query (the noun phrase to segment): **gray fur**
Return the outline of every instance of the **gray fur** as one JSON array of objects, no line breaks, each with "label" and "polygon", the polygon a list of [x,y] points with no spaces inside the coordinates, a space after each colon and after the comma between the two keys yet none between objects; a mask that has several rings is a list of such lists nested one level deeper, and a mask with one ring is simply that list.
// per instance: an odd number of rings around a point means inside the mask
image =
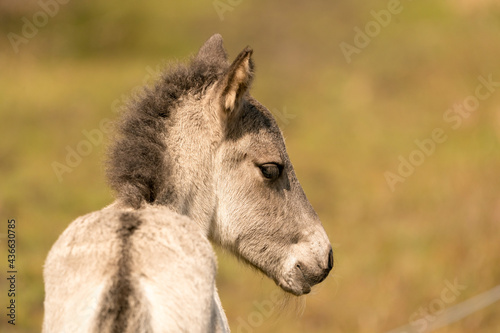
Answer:
[{"label": "gray fur", "polygon": [[270,112],[248,93],[255,73],[251,49],[245,48],[230,65],[220,35],[213,35],[188,65],[180,65],[171,70],[141,99],[132,104],[118,126],[117,140],[110,147],[107,172],[109,181],[117,196],[116,202],[100,211],[89,214],[74,221],[55,243],[47,258],[44,273],[46,288],[44,332],[225,332],[229,330],[215,286],[216,260],[209,239],[229,250],[245,262],[263,272],[284,290],[295,295],[308,294],[312,286],[324,280],[333,266],[333,260],[330,243],[318,217],[306,197],[297,179],[285,148],[283,136]]},{"label": "gray fur", "polygon": [[[117,263],[118,269],[112,279],[111,287],[103,297],[99,306],[99,317],[96,322],[96,332],[110,332],[117,333],[126,331],[128,325],[133,323],[129,323],[127,319],[131,316],[131,304],[138,302],[140,295],[133,284],[132,277],[132,257],[131,250],[133,246],[131,238],[135,231],[141,226],[142,222],[136,213],[132,212],[123,212],[119,218],[119,225],[117,230],[117,234],[120,240],[120,251],[119,258]],[[150,332],[149,323],[147,318],[140,318],[139,320],[142,331]]]},{"label": "gray fur", "polygon": [[183,64],[179,64],[164,75],[154,88],[145,90],[145,95],[142,99],[131,102],[126,113],[118,125],[118,137],[109,150],[107,173],[110,186],[115,190],[117,197],[134,208],[138,208],[143,202],[153,203],[160,198],[164,201],[168,201],[170,196],[168,183],[169,167],[168,151],[164,139],[168,125],[168,120],[171,112],[179,103],[179,99],[189,93],[194,96],[199,96],[204,88],[216,81],[224,69],[218,66],[202,61],[193,60],[189,67]]}]

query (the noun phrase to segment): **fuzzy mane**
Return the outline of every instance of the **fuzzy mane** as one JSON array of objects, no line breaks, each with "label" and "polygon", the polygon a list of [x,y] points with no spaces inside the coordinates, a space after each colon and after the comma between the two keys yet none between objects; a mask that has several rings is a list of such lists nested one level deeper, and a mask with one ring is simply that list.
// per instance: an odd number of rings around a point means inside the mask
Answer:
[{"label": "fuzzy mane", "polygon": [[118,199],[131,207],[139,208],[143,202],[154,203],[160,196],[168,199],[168,190],[166,185],[168,174],[168,153],[165,141],[167,128],[166,124],[172,111],[180,98],[188,93],[195,95],[201,94],[206,87],[214,83],[226,69],[222,67],[220,63],[209,63],[195,58],[187,65],[178,65],[166,72],[153,88],[145,90],[141,97],[129,103],[126,111],[116,125],[116,137],[108,149],[106,165],[106,172],[109,184],[115,192]]}]

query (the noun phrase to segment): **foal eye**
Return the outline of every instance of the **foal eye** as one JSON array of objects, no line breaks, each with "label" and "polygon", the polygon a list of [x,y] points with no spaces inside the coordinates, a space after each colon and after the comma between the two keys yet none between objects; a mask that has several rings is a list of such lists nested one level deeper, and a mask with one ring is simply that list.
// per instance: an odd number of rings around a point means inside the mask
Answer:
[{"label": "foal eye", "polygon": [[280,176],[283,168],[283,166],[275,164],[276,163],[267,163],[265,164],[259,166],[259,167],[263,176],[267,179],[271,180],[275,180],[276,179]]}]

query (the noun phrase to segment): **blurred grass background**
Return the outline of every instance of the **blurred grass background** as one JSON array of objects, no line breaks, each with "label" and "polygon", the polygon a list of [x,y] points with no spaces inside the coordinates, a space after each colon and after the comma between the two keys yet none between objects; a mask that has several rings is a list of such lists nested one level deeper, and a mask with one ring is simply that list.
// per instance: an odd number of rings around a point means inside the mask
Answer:
[{"label": "blurred grass background", "polygon": [[[363,29],[373,18],[369,11],[387,9],[388,1],[191,1],[171,3],[155,1],[68,2],[59,6],[58,11],[15,51],[6,35],[12,32],[22,36],[23,18],[31,22],[42,9],[37,1],[0,0],[0,131],[0,172],[1,176],[0,215],[4,222],[11,217],[17,220],[18,306],[17,326],[8,326],[2,309],[1,332],[39,332],[43,314],[42,266],[49,249],[66,226],[78,216],[102,208],[114,199],[104,180],[102,162],[105,144],[94,145],[90,154],[59,182],[51,166],[54,161],[65,164],[66,146],[75,149],[85,137],[81,131],[96,129],[103,118],[116,119],[115,109],[136,88],[149,80],[151,72],[164,62],[185,59],[216,31],[222,34],[231,59],[246,45],[253,46],[257,72],[252,94],[274,112],[293,116],[279,121],[287,140],[287,148],[303,187],[322,220],[336,251],[335,272],[307,298],[303,314],[261,310],[276,289],[272,282],[223,253],[219,253],[219,291],[233,332],[383,332],[407,324],[418,310],[440,299],[446,280],[467,286],[447,308],[500,284],[500,88],[492,94],[455,131],[443,119],[444,112],[474,93],[480,75],[500,82],[500,6],[496,0],[401,1],[402,9],[348,64],[338,45],[342,42],[353,44],[355,26]],[[417,148],[414,141],[429,138],[433,129],[442,127],[447,137],[415,172],[391,191],[383,175],[387,171],[397,173],[399,155],[406,157]],[[442,329],[437,332],[498,332],[500,325],[500,305],[496,303]],[[6,283],[3,277],[0,283],[1,307],[6,306]],[[1,232],[2,252],[6,256],[5,235],[7,227],[4,223]],[[6,260],[1,259],[2,277],[6,269]]]}]

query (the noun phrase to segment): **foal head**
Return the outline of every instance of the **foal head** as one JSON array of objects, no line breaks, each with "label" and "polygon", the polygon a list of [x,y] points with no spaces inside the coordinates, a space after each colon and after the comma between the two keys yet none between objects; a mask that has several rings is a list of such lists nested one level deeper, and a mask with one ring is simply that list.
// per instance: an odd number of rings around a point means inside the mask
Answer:
[{"label": "foal head", "polygon": [[144,98],[133,105],[125,116],[120,128],[121,138],[111,147],[109,178],[121,201],[137,209],[146,203],[166,205],[179,213],[190,217],[199,224],[209,238],[272,278],[282,289],[295,295],[308,293],[312,286],[324,280],[334,265],[330,243],[318,217],[305,195],[297,179],[285,148],[283,136],[271,113],[248,93],[254,74],[251,48],[245,48],[230,65],[220,35],[213,35],[202,47],[189,66],[178,68],[166,75]]}]

